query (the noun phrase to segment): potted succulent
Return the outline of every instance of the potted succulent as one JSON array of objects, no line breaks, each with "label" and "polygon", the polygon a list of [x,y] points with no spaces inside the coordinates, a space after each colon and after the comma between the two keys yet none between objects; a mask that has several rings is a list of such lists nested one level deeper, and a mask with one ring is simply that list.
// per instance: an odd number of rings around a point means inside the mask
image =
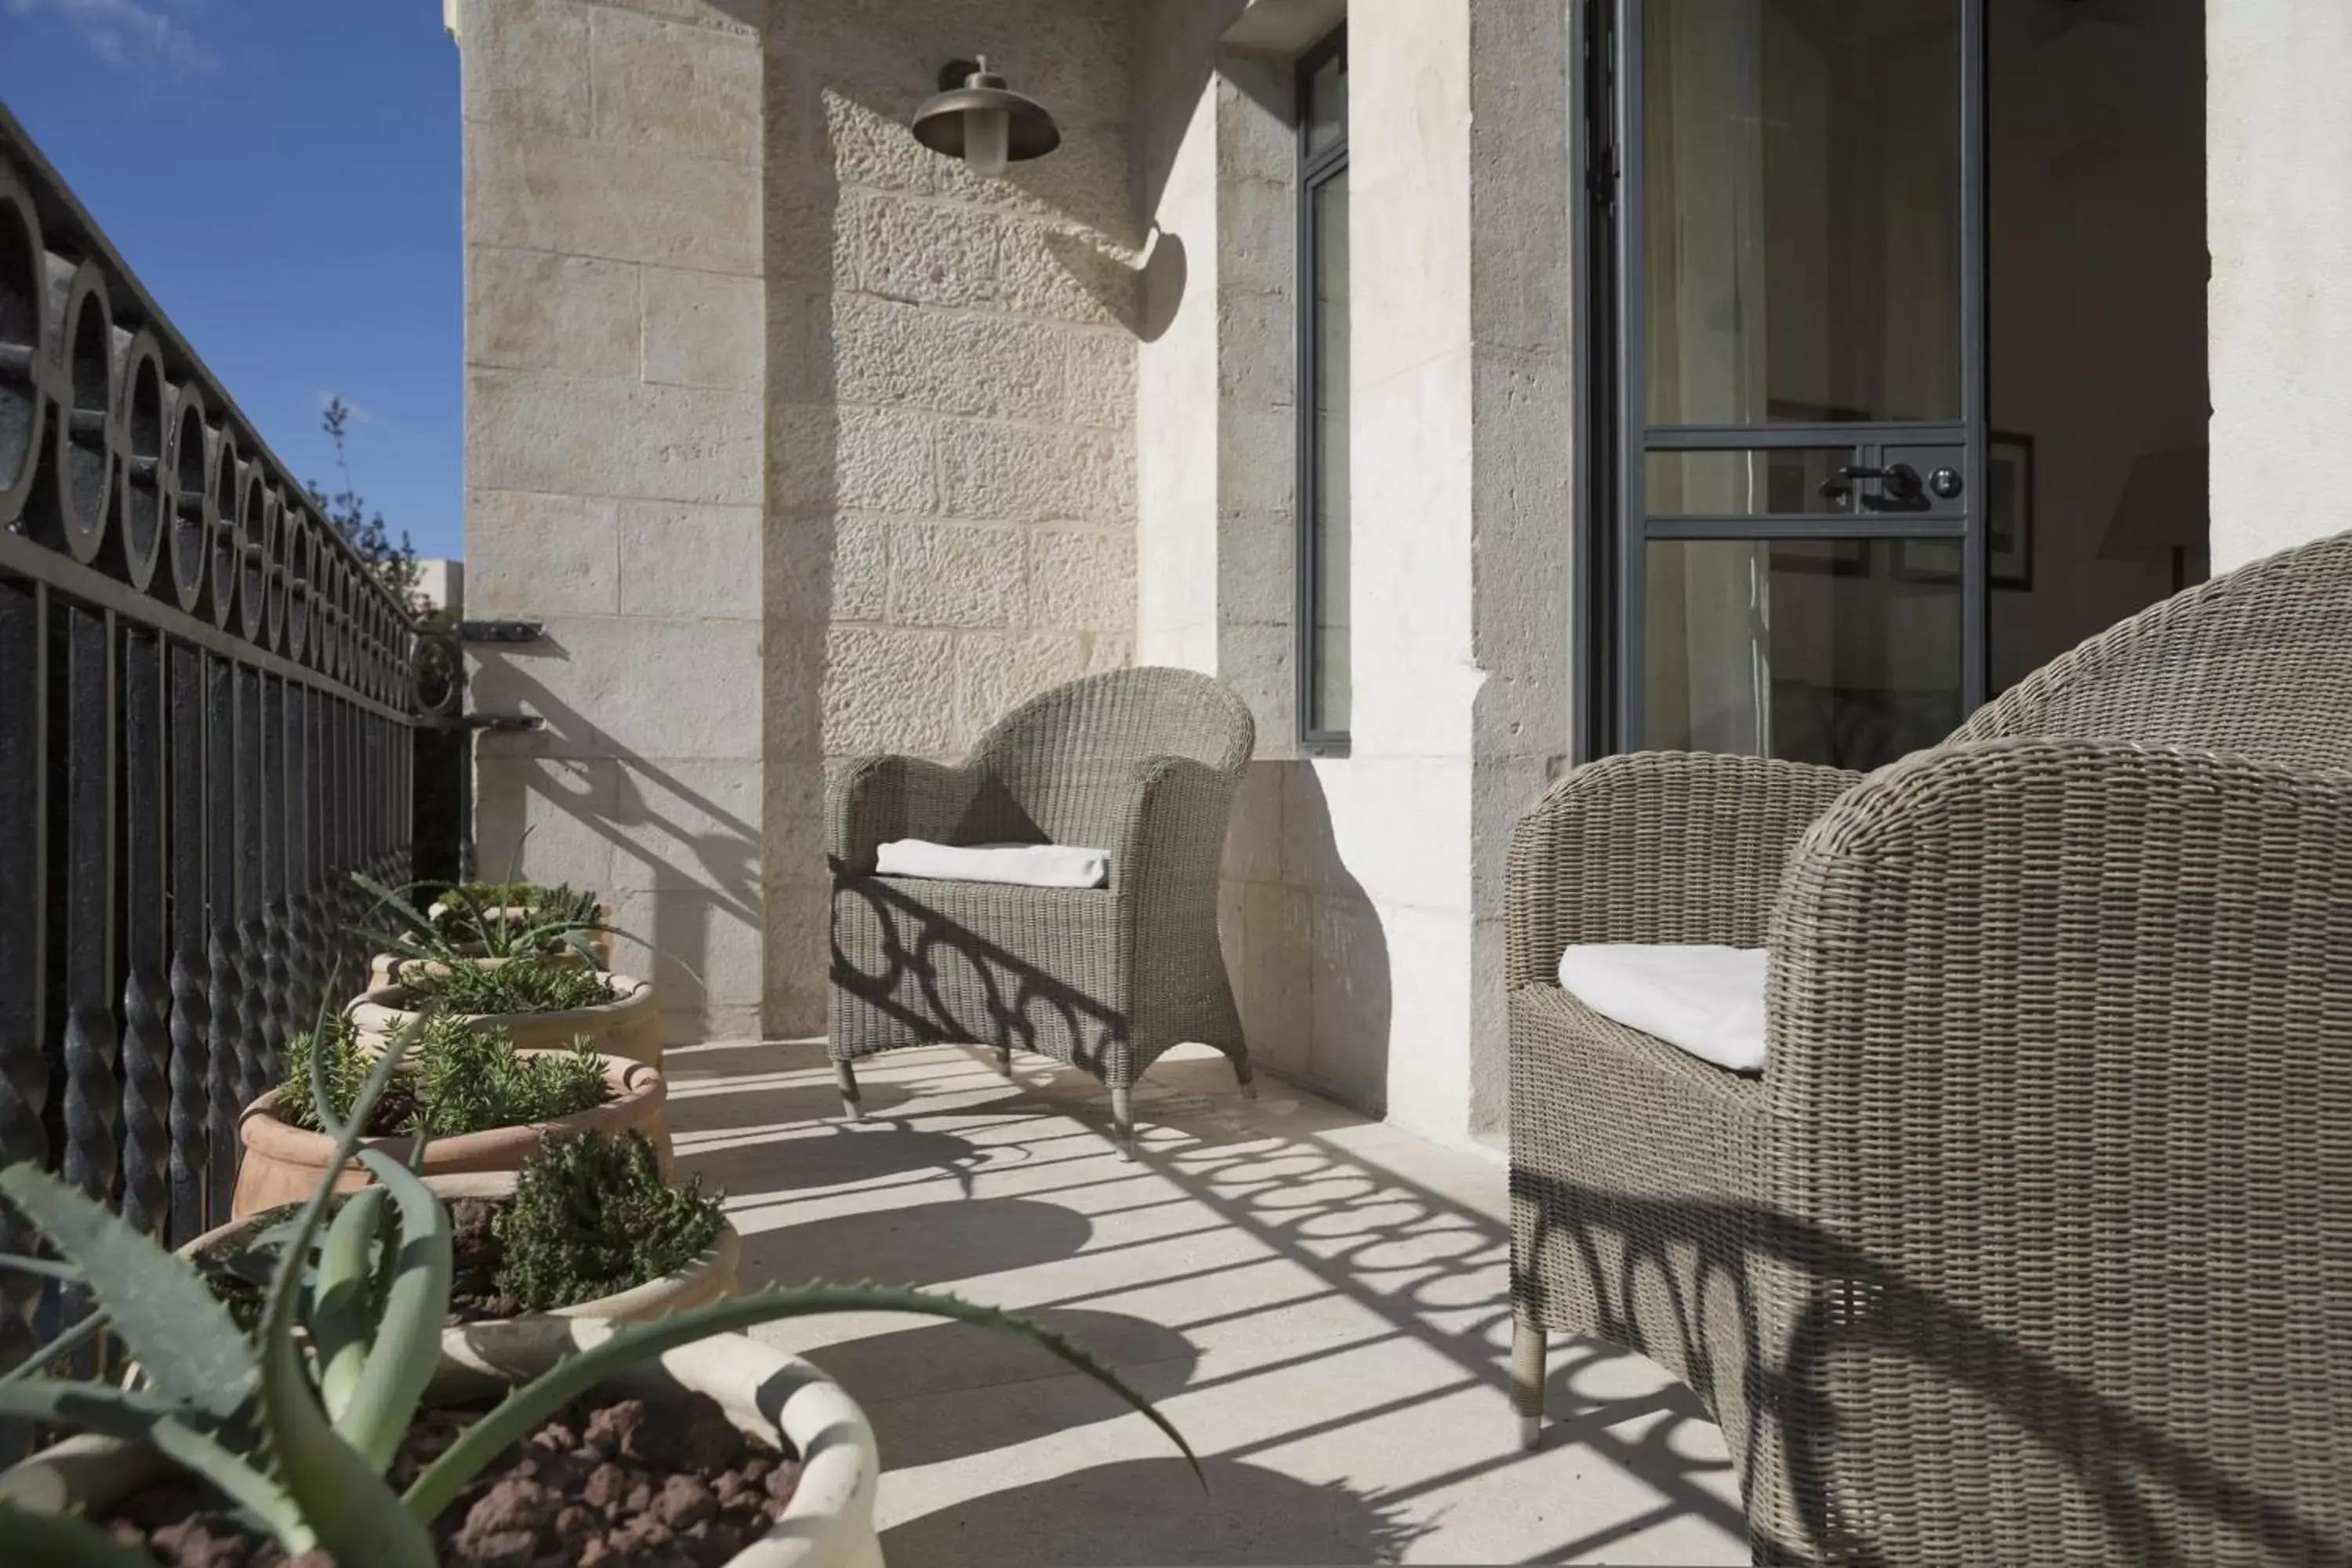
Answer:
[{"label": "potted succulent", "polygon": [[[625,1131],[544,1139],[518,1171],[427,1176],[424,1184],[449,1212],[453,1242],[452,1325],[538,1314],[626,1321],[654,1318],[733,1293],[736,1284],[740,1240],[718,1201],[695,1184],[671,1186],[652,1142],[639,1132]],[[275,1229],[293,1215],[289,1205],[232,1220],[180,1248],[243,1325],[257,1321],[275,1251]]]},{"label": "potted succulent", "polygon": [[390,912],[400,930],[368,933],[382,948],[371,960],[370,988],[390,985],[412,969],[498,964],[519,956],[531,955],[597,970],[609,969],[611,938],[616,934],[596,896],[560,885],[551,888],[524,882],[464,883],[448,888],[420,913],[409,897],[415,888],[392,889],[355,872],[354,880],[375,900],[377,910]]},{"label": "potted succulent", "polygon": [[[546,1132],[563,1134],[635,1128],[647,1133],[667,1165],[666,1084],[657,1068],[598,1052],[583,1042],[560,1050],[521,1050],[508,1035],[436,1016],[417,1022],[408,1064],[371,1107],[362,1131],[371,1145],[404,1157],[425,1138],[420,1170],[426,1176],[518,1170]],[[351,1115],[380,1051],[344,1018],[330,1016],[288,1043],[286,1081],[256,1100],[240,1117],[241,1158],[231,1213],[237,1218],[300,1199],[332,1167],[335,1121]],[[341,1189],[365,1185],[366,1174],[341,1161]]]},{"label": "potted succulent", "polygon": [[969,1321],[1024,1335],[1130,1402],[1192,1456],[1172,1426],[1114,1373],[1048,1331],[993,1310],[920,1290],[821,1284],[734,1297],[635,1325],[543,1318],[480,1325],[444,1337],[453,1266],[449,1213],[404,1163],[364,1142],[362,1130],[406,1050],[404,1036],[383,1051],[346,1121],[329,1114],[337,1167],[355,1156],[379,1182],[333,1205],[333,1183],[321,1180],[281,1236],[257,1321],[244,1331],[194,1270],[69,1185],[24,1162],[0,1172],[0,1193],[53,1247],[58,1258],[0,1258],[5,1267],[68,1279],[95,1303],[95,1312],[32,1354],[27,1367],[51,1369],[102,1334],[111,1334],[140,1368],[131,1386],[41,1374],[0,1378],[0,1415],[83,1432],[0,1475],[0,1535],[28,1561],[102,1568],[154,1563],[139,1546],[222,1533],[262,1538],[294,1560],[370,1568],[436,1568],[446,1562],[590,1562],[620,1545],[714,1539],[737,1568],[879,1568],[872,1510],[877,1460],[869,1426],[848,1396],[814,1367],[746,1337],[744,1330],[788,1318],[839,1311],[898,1310]]},{"label": "potted succulent", "polygon": [[429,1011],[480,1029],[506,1032],[523,1048],[557,1048],[583,1037],[605,1054],[658,1066],[661,1057],[659,1026],[651,983],[566,961],[557,954],[520,954],[501,963],[410,965],[394,983],[369,990],[351,1004],[347,1014],[362,1037],[381,1042],[399,1033]]}]

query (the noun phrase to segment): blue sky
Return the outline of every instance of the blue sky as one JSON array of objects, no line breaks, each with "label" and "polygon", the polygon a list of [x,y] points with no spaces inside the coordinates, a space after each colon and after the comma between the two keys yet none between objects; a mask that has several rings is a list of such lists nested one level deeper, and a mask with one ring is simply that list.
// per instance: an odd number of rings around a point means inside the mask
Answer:
[{"label": "blue sky", "polygon": [[442,29],[438,0],[0,0],[0,94],[156,299],[298,479],[333,482],[331,448],[318,429],[322,395],[339,393],[356,411],[348,443],[355,488],[425,555],[461,552],[462,366],[458,54]]}]

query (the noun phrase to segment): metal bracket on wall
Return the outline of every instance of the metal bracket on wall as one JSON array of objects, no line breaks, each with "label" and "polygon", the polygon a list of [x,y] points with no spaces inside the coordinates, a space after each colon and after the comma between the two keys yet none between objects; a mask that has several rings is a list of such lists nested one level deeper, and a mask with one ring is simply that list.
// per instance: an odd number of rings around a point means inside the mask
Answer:
[{"label": "metal bracket on wall", "polygon": [[539,622],[495,620],[485,621],[465,620],[458,623],[457,630],[461,639],[467,644],[514,644],[544,641],[546,637],[544,625]]},{"label": "metal bracket on wall", "polygon": [[533,714],[494,714],[475,712],[462,715],[457,721],[462,727],[479,731],[504,732],[520,732],[542,730],[545,726],[544,717]]}]

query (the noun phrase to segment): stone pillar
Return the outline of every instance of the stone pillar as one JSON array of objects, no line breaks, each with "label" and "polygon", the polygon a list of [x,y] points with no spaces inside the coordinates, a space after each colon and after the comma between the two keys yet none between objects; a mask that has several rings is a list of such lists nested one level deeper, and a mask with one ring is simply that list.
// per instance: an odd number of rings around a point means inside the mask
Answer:
[{"label": "stone pillar", "polygon": [[2207,219],[2211,271],[2208,318],[2211,417],[2211,558],[2216,572],[2347,526],[2335,499],[2343,433],[2352,426],[2352,198],[2340,172],[2352,164],[2352,97],[2343,83],[2352,55],[2352,8],[2336,0],[2207,0]]},{"label": "stone pillar", "polygon": [[669,1039],[756,1033],[762,994],[761,655],[763,342],[761,47],[754,29],[702,0],[457,0],[465,122],[467,554],[471,616],[544,621],[546,643],[479,654],[473,681],[478,710],[542,717],[541,731],[480,738],[478,834],[482,873],[503,876],[519,845],[523,875],[604,890],[618,925],[658,950],[623,942],[615,962],[656,979]]}]

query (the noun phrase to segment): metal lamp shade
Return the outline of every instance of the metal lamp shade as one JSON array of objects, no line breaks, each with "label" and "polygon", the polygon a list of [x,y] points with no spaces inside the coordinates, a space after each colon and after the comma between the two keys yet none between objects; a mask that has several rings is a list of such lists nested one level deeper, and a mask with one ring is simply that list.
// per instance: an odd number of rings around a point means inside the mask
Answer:
[{"label": "metal lamp shade", "polygon": [[992,110],[1004,112],[1009,125],[1007,160],[1018,162],[1045,155],[1058,147],[1062,136],[1052,116],[1039,102],[1007,89],[1003,79],[985,72],[974,72],[964,86],[941,92],[925,102],[915,115],[911,128],[917,140],[931,150],[959,159],[965,158],[967,114]]}]

